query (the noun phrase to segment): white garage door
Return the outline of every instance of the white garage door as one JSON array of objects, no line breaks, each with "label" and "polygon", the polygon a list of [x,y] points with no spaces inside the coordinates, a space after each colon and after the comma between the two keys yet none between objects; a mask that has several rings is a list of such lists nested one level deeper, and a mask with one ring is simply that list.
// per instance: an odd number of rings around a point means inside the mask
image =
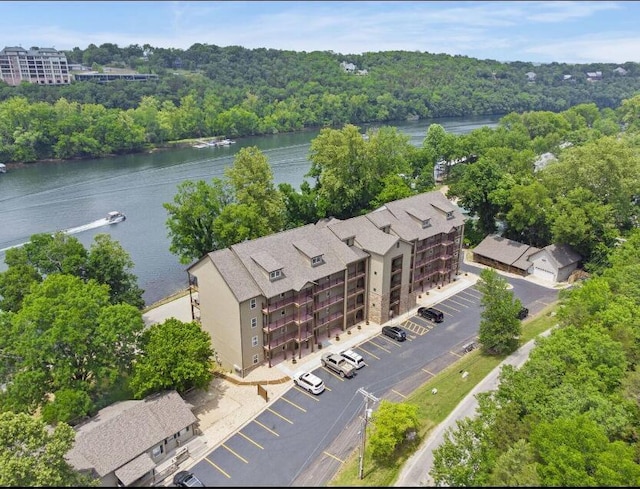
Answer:
[{"label": "white garage door", "polygon": [[533,271],[534,276],[535,276],[547,281],[553,282],[555,281],[555,277],[554,273],[548,271],[543,269],[536,266]]}]

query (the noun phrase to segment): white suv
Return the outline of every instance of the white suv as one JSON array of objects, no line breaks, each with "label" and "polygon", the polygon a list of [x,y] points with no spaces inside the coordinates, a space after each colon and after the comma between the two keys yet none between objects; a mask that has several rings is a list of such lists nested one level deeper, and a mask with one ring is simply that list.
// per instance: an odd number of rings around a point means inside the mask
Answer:
[{"label": "white suv", "polygon": [[312,373],[308,372],[301,371],[295,373],[293,377],[293,382],[298,386],[313,394],[319,394],[324,391],[325,387],[324,382],[318,377]]},{"label": "white suv", "polygon": [[352,350],[349,349],[344,351],[340,352],[340,354],[346,361],[352,365],[357,369],[359,369],[365,366],[364,360],[362,356]]}]

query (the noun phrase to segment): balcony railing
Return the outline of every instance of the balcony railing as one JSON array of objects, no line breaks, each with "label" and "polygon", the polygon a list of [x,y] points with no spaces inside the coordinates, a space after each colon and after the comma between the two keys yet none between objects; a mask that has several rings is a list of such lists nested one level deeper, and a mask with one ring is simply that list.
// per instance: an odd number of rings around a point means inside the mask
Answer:
[{"label": "balcony railing", "polygon": [[269,303],[265,304],[262,308],[262,312],[265,314],[276,311],[290,305],[294,305],[298,307],[308,303],[313,300],[313,295],[309,292],[310,293],[301,294],[285,297],[275,301],[271,300]]},{"label": "balcony railing", "polygon": [[344,278],[342,277],[340,278],[339,278],[324,282],[320,283],[314,291],[314,294],[317,294],[323,291],[325,291],[333,287],[344,284]]},{"label": "balcony railing", "polygon": [[347,297],[351,297],[356,294],[364,292],[365,290],[364,286],[359,286],[361,287],[352,287],[347,290]]},{"label": "balcony railing", "polygon": [[366,273],[364,270],[360,270],[362,271],[356,271],[348,273],[348,280],[352,280],[357,278],[364,277]]},{"label": "balcony railing", "polygon": [[326,299],[328,300],[318,302],[316,307],[317,309],[321,309],[329,306],[336,303],[344,301],[344,297],[340,295],[336,295]]},{"label": "balcony railing", "polygon": [[319,319],[316,323],[316,328],[319,327],[324,326],[338,319],[342,319],[343,318],[343,314],[340,310],[339,312],[335,312],[331,314],[330,315]]}]

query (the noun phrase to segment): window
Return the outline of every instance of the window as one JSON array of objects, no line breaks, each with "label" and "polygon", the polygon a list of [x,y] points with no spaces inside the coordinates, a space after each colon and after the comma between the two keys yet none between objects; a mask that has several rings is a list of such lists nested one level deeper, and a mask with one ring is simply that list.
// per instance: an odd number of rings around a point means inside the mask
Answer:
[{"label": "window", "polygon": [[257,318],[251,318],[251,327],[252,329],[257,327]]},{"label": "window", "polygon": [[454,218],[454,214],[453,211],[449,211],[448,213],[447,211],[447,219],[452,219]]},{"label": "window", "polygon": [[427,218],[422,221],[422,229],[427,228],[431,226],[430,219],[431,218]]},{"label": "window", "polygon": [[353,246],[354,244],[354,238],[352,237],[346,239],[346,244],[349,246]]},{"label": "window", "polygon": [[164,449],[162,445],[161,445],[153,448],[152,452],[152,456],[155,457],[157,457],[163,453]]},{"label": "window", "polygon": [[252,362],[253,364],[257,364],[259,361],[257,353],[256,355],[253,355],[252,360]]},{"label": "window", "polygon": [[258,346],[258,336],[253,336],[252,339],[252,346],[254,347]]},{"label": "window", "polygon": [[253,297],[250,301],[250,309],[255,309],[256,307],[256,299],[254,298]]},{"label": "window", "polygon": [[270,272],[270,280],[273,281],[281,278],[281,270],[277,270]]},{"label": "window", "polygon": [[316,266],[322,263],[322,257],[320,256],[316,256],[312,258],[312,266]]}]

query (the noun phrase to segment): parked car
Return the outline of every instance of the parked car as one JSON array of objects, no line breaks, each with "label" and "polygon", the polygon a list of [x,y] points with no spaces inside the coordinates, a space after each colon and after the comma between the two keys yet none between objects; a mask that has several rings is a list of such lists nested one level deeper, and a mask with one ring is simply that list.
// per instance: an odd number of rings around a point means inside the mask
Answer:
[{"label": "parked car", "polygon": [[333,371],[338,374],[342,377],[346,377],[350,378],[354,376],[356,368],[352,364],[348,363],[346,359],[338,354],[326,353],[321,356],[321,365]]},{"label": "parked car", "polygon": [[182,487],[205,487],[203,483],[192,473],[188,471],[181,471],[174,475],[173,482],[175,486]]},{"label": "parked car", "polygon": [[395,326],[382,326],[382,334],[401,342],[406,340],[406,332],[402,328]]},{"label": "parked car", "polygon": [[430,308],[424,307],[420,307],[417,312],[420,316],[436,323],[440,323],[444,321],[444,316],[443,312],[437,309],[429,307]]},{"label": "parked car", "polygon": [[522,307],[518,313],[518,319],[522,320],[526,318],[527,317],[529,312],[528,308],[524,307]]},{"label": "parked car", "polygon": [[340,354],[346,361],[352,365],[357,369],[359,369],[365,366],[364,358],[359,354],[350,349],[340,352]]},{"label": "parked car", "polygon": [[313,394],[317,395],[321,393],[325,390],[325,385],[322,379],[310,372],[300,371],[294,374],[293,379],[294,383],[298,386],[307,391]]}]

